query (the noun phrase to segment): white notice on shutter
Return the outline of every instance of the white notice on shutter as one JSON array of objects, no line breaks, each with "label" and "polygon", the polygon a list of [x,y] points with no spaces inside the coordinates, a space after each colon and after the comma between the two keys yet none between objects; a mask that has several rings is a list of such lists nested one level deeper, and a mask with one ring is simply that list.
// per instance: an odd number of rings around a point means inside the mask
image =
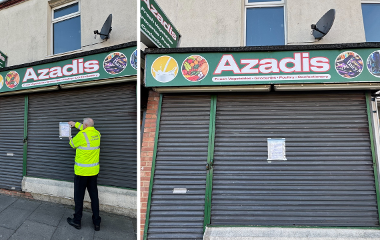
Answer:
[{"label": "white notice on shutter", "polygon": [[71,135],[71,128],[69,124],[67,123],[69,122],[60,122],[59,125],[59,136],[60,138],[65,137],[70,137]]},{"label": "white notice on shutter", "polygon": [[173,190],[173,194],[183,194],[187,193],[187,188],[174,188]]},{"label": "white notice on shutter", "polygon": [[268,161],[273,160],[287,160],[286,157],[285,138],[273,139],[274,138],[269,138],[267,139],[268,151]]}]

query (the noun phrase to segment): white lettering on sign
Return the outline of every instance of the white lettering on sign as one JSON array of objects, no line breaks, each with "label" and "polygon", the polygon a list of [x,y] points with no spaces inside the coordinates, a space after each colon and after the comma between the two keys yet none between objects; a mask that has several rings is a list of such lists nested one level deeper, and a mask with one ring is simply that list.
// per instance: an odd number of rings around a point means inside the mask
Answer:
[{"label": "white lettering on sign", "polygon": [[23,83],[22,86],[23,87],[39,86],[49,84],[67,82],[82,79],[87,79],[99,77],[101,75],[98,73],[95,73],[91,74],[81,75],[69,77],[56,79],[42,81],[27,83]]},{"label": "white lettering on sign", "polygon": [[83,63],[83,59],[74,59],[76,60],[72,60],[72,64],[68,64],[62,67],[56,67],[41,69],[37,70],[38,75],[38,77],[33,68],[28,68],[23,79],[23,82],[27,82],[29,79],[33,79],[35,81],[39,80],[43,80],[60,77],[66,76],[77,75],[77,74],[90,73],[95,72],[99,70],[99,62],[96,60],[92,60],[84,62]]},{"label": "white lettering on sign", "polygon": [[172,37],[175,41],[177,37],[171,25],[172,24],[167,23],[163,18],[158,12],[152,4],[150,4],[150,0],[143,0],[141,1],[145,2],[148,8],[161,24],[165,29]]},{"label": "white lettering on sign", "polygon": [[239,63],[245,67],[240,68],[233,56],[234,55],[229,54],[223,55],[221,59],[214,72],[215,75],[221,74],[224,71],[231,71],[235,74],[255,74],[262,73],[266,74],[271,73],[281,73],[279,72],[288,73],[311,72],[326,72],[330,70],[329,58],[323,57],[317,57],[309,58],[309,53],[294,53],[293,59],[289,57],[279,60],[271,58],[261,59],[241,59]]},{"label": "white lettering on sign", "polygon": [[331,79],[331,75],[329,74],[309,74],[305,75],[280,75],[250,76],[231,76],[213,77],[212,80],[214,82],[230,82],[249,81],[271,81],[292,80],[302,80],[319,79],[323,80],[324,79]]}]

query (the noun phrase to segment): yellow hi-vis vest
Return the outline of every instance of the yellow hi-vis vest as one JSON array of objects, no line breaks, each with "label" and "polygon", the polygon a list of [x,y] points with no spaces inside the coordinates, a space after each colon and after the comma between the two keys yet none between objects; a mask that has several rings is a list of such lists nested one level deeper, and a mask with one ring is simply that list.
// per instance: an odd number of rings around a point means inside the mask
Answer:
[{"label": "yellow hi-vis vest", "polygon": [[81,123],[77,122],[74,126],[80,130],[80,131],[74,138],[70,140],[70,146],[76,149],[75,164],[74,166],[75,174],[81,176],[93,176],[99,174],[99,165],[100,143],[101,134],[93,127],[87,127],[84,131]]}]

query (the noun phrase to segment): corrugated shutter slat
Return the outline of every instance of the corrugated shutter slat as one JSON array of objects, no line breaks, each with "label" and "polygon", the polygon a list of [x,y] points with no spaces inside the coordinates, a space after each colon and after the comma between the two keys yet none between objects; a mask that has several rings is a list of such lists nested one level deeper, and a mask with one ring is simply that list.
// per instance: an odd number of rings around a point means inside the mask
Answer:
[{"label": "corrugated shutter slat", "polygon": [[[0,164],[1,168],[0,175],[0,188],[8,189],[21,190],[21,183],[23,175],[23,154],[24,122],[24,107],[25,97],[22,95],[18,95],[14,96],[2,97],[0,99]],[[12,153],[14,156],[7,156],[7,153]]]},{"label": "corrugated shutter slat", "polygon": [[[136,137],[136,84],[119,84],[113,85],[68,90],[46,93],[30,94],[29,99],[28,140],[28,157],[27,176],[40,177],[60,180],[73,181],[75,150],[70,147],[67,138],[59,139],[58,130],[58,123],[72,120],[82,122],[83,117],[90,117],[95,120],[95,128],[101,132],[100,170],[98,184],[103,185],[130,188],[136,189],[136,167]],[[73,128],[72,133],[74,137],[78,131]]]},{"label": "corrugated shutter slat", "polygon": [[[206,176],[207,151],[208,141],[210,109],[211,96],[197,95],[165,95],[163,98],[162,107],[156,164],[149,221],[148,239],[203,239],[203,228]],[[187,188],[188,192],[185,194],[173,194],[173,188]]]},{"label": "corrugated shutter slat", "polygon": [[[375,227],[379,226],[373,168],[365,98],[364,94],[359,92],[343,93],[284,93],[262,94],[219,94],[217,101],[216,126],[211,221],[211,225],[231,225],[294,226],[356,226]],[[267,161],[267,138],[286,138],[286,161]]]}]

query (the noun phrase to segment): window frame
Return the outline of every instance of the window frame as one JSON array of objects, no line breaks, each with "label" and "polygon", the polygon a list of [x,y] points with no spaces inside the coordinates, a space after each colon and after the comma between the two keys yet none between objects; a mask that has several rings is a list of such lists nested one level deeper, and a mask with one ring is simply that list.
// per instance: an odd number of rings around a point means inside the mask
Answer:
[{"label": "window frame", "polygon": [[380,3],[380,0],[362,0],[361,3]]},{"label": "window frame", "polygon": [[360,2],[361,5],[362,19],[364,31],[364,34],[365,42],[368,42],[366,36],[365,28],[364,23],[364,19],[362,7],[362,4],[380,4],[380,0],[361,0],[361,4]]},{"label": "window frame", "polygon": [[[82,43],[80,43],[81,48],[73,50],[65,52],[59,53],[54,53],[54,24],[60,22],[76,17],[81,16],[81,5],[79,0],[75,0],[65,4],[55,7],[51,9],[51,55],[56,56],[54,55],[59,55],[73,52],[82,50]],[[67,15],[61,16],[63,17],[54,18],[54,11],[71,5],[75,4],[78,3],[78,11]],[[83,28],[81,27],[82,23],[82,17],[80,20],[80,28]]]},{"label": "window frame", "polygon": [[247,9],[252,8],[258,8],[269,7],[267,8],[274,7],[283,7],[284,15],[284,45],[287,45],[288,41],[287,40],[287,26],[286,22],[287,18],[286,13],[286,0],[274,1],[266,2],[262,2],[248,3],[248,0],[244,0],[244,40],[243,42],[244,46],[247,46],[247,40],[246,42],[247,34]]}]

